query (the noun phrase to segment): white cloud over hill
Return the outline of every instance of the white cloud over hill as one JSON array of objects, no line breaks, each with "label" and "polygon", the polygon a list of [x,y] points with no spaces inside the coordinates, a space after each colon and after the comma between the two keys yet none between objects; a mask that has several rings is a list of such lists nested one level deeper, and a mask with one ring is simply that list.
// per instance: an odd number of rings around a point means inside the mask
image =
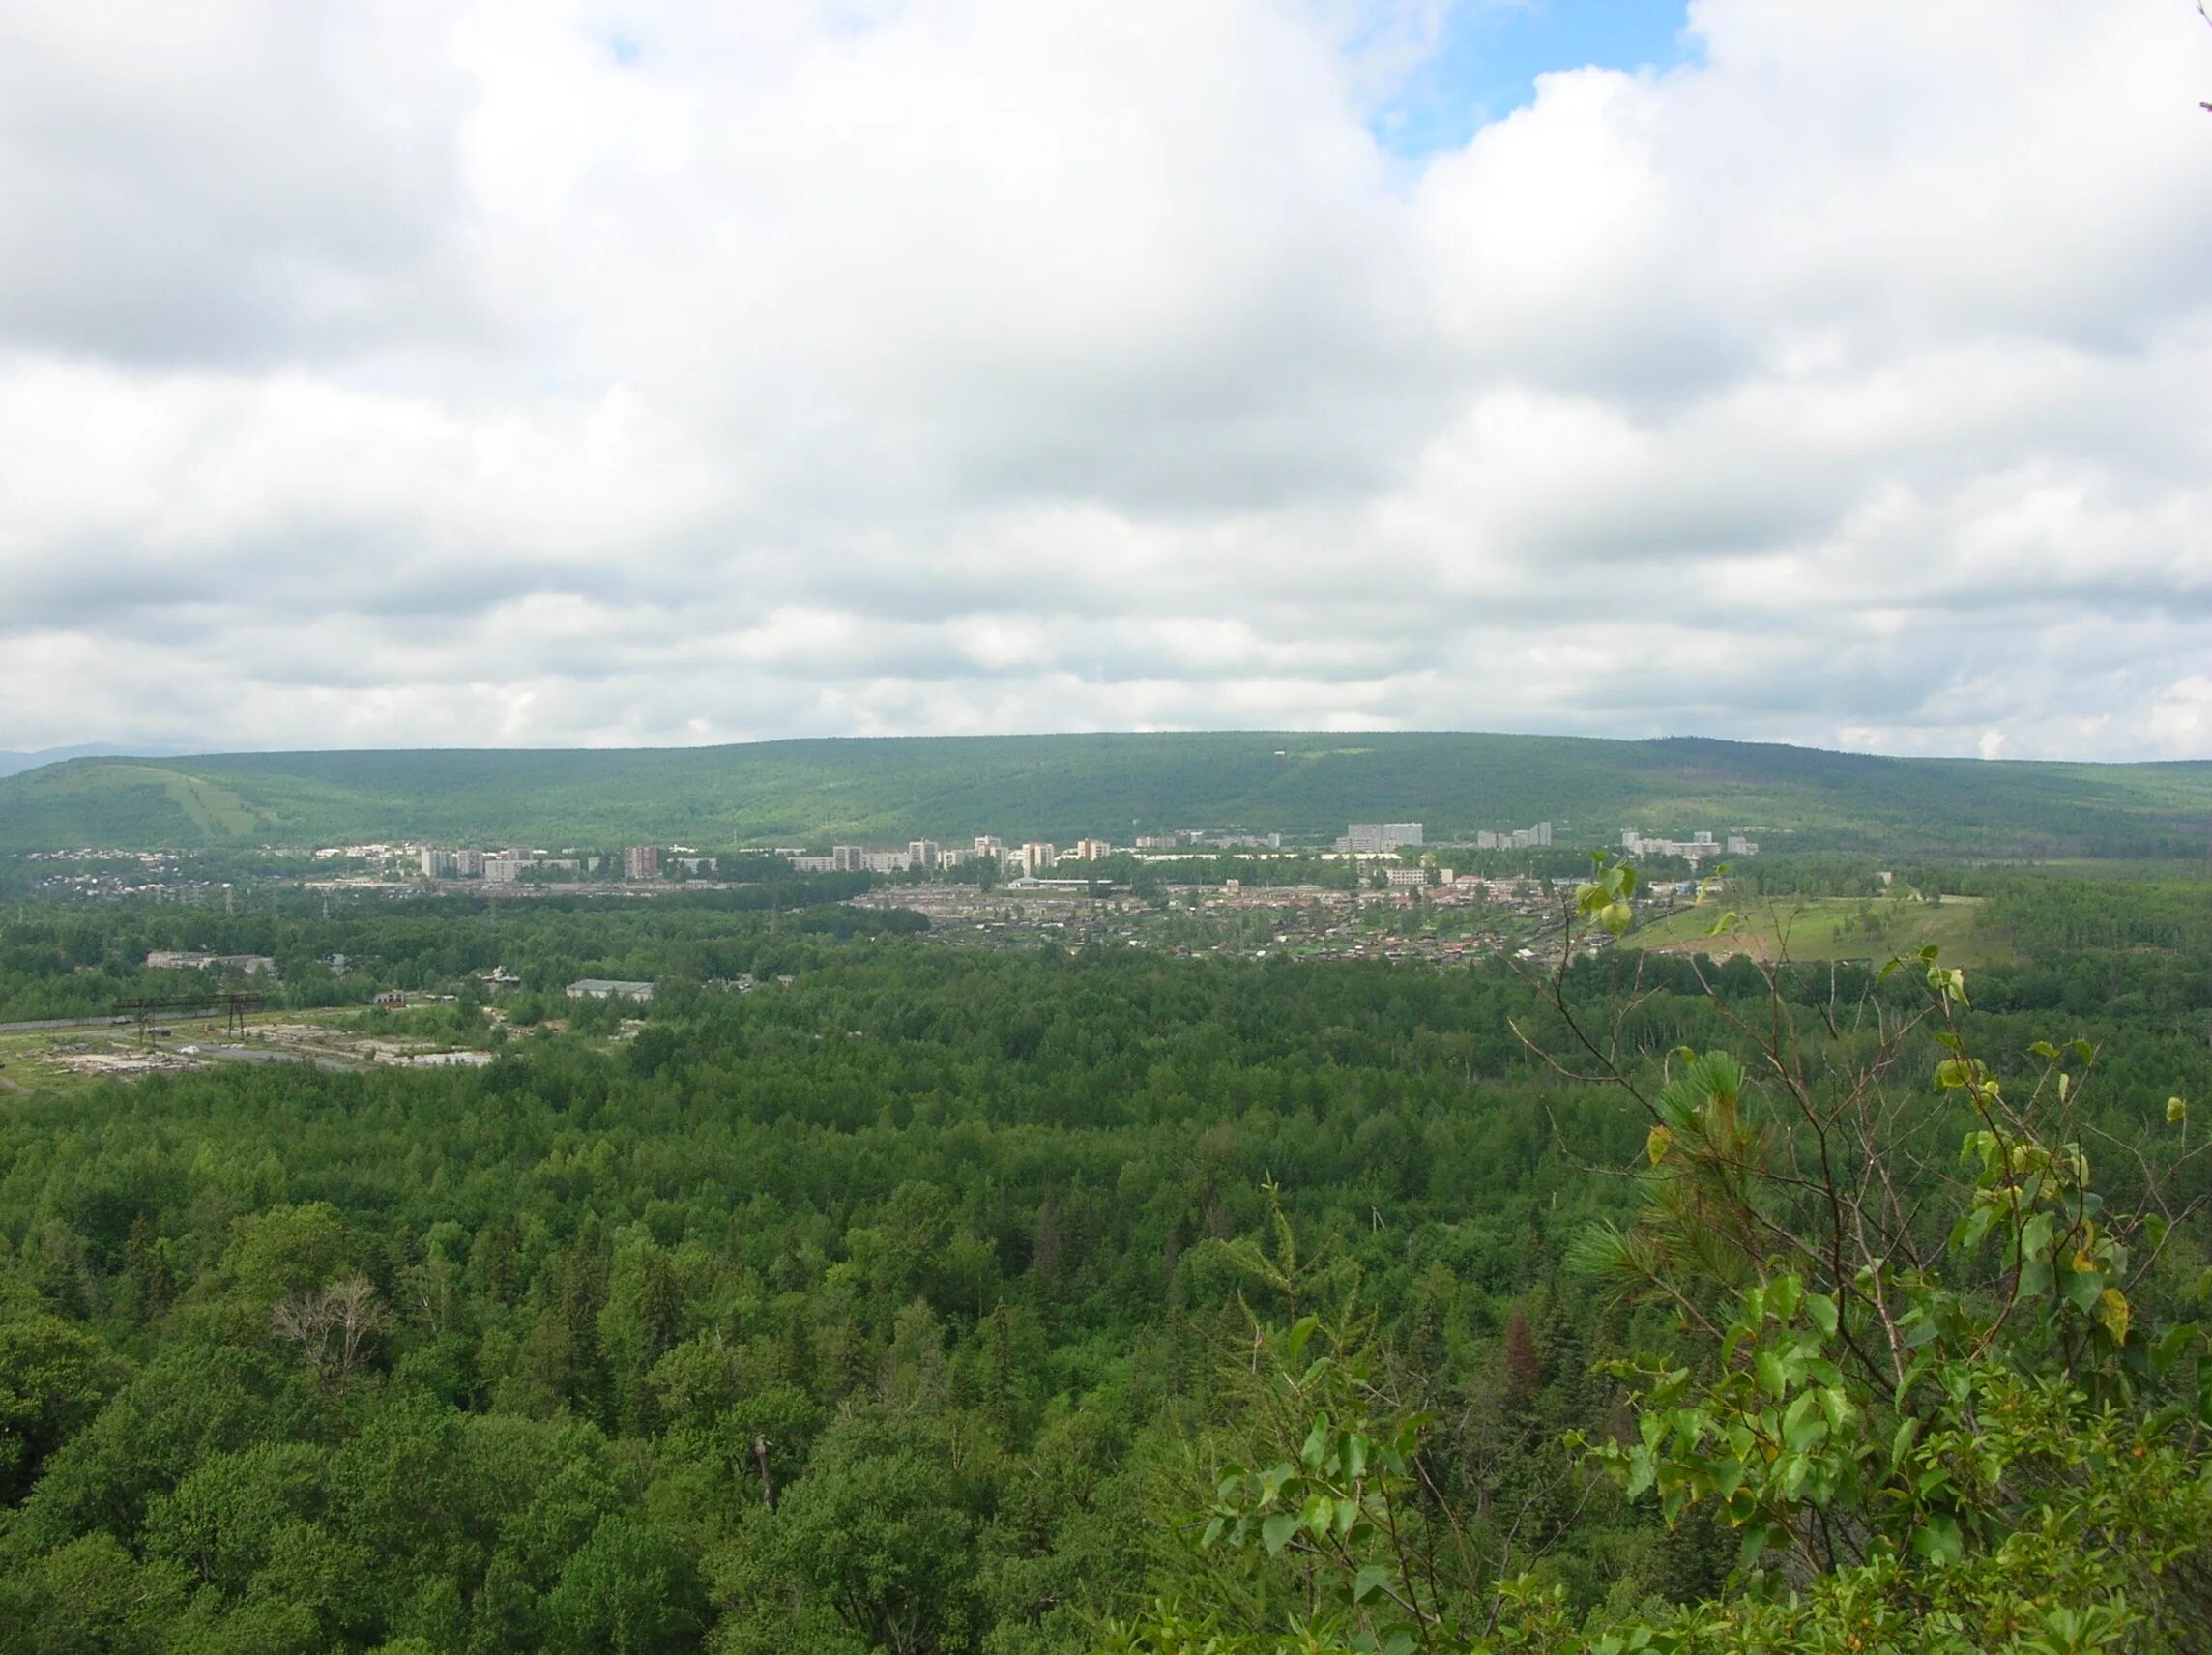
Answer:
[{"label": "white cloud over hill", "polygon": [[792,734],[1157,727],[1474,727],[1635,735],[1692,732],[1912,751],[2100,757],[2212,756],[2212,36],[2180,0],[1696,0],[1690,63],[1665,72],[1567,70],[1460,148],[1407,158],[1378,145],[1379,109],[1432,34],[1418,14],[1223,0],[386,4],[359,10],[227,0],[184,7],[25,0],[0,81],[0,745],[112,740],[251,746],[687,741]]}]

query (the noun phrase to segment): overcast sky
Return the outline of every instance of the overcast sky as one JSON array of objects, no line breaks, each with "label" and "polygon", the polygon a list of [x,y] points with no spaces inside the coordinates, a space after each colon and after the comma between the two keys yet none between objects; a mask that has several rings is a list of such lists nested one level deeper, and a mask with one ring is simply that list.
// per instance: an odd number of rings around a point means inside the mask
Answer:
[{"label": "overcast sky", "polygon": [[0,749],[100,740],[196,748],[697,742],[795,735],[1231,727],[1693,733],[1888,751],[2076,757],[2212,757],[2212,34],[2186,0],[671,0],[667,3],[10,0],[0,62]]}]

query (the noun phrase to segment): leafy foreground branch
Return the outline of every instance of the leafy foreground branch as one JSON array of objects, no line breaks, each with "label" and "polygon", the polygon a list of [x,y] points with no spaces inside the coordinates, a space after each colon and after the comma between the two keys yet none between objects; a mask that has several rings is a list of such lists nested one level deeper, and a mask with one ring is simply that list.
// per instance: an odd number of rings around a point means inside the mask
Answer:
[{"label": "leafy foreground branch", "polygon": [[[1472,1651],[2146,1651],[2212,1648],[2212,1370],[2201,1326],[2159,1314],[2200,1295],[2172,1243],[2199,1211],[2173,1194],[2196,1155],[2179,1097],[2134,1141],[2102,1134],[2129,1187],[2124,1204],[2094,1187],[2080,1103],[2096,1051],[2040,1042],[2011,1065],[1973,1053],[1965,979],[1930,952],[1906,962],[1927,986],[1916,999],[1889,980],[1849,1009],[1793,999],[1788,965],[1769,966],[1766,1016],[1730,1015],[1750,1058],[1678,1050],[1658,1065],[1628,1059],[1619,1032],[1638,1002],[1632,981],[1597,1018],[1569,999],[1564,962],[1552,989],[1581,1074],[1612,1083],[1650,1117],[1640,1220],[1586,1236],[1575,1261],[1620,1302],[1665,1305],[1677,1345],[1666,1354],[1599,1364],[1627,1392],[1615,1430],[1568,1435],[1561,1459],[1586,1496],[1656,1502],[1669,1526],[1716,1522],[1736,1537],[1735,1567],[1718,1592],[1576,1615],[1511,1513],[1455,1510],[1424,1458],[1431,1420],[1406,1405],[1355,1313],[1321,1308],[1274,1328],[1255,1318],[1248,1373],[1251,1464],[1218,1466],[1213,1496],[1160,1573],[1161,1602],[1099,1640],[1115,1655],[1246,1655],[1257,1650],[1450,1655]],[[1578,916],[1618,927],[1634,875],[1611,865],[1585,890]]]}]

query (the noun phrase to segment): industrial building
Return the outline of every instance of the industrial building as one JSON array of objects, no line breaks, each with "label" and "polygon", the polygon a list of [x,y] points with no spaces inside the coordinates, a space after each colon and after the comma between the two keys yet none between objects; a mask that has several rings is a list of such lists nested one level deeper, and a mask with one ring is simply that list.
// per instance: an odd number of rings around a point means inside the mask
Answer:
[{"label": "industrial building", "polygon": [[650,1002],[654,997],[654,986],[651,982],[603,979],[581,979],[568,985],[566,991],[567,997],[571,1001],[624,999],[637,1002]]}]

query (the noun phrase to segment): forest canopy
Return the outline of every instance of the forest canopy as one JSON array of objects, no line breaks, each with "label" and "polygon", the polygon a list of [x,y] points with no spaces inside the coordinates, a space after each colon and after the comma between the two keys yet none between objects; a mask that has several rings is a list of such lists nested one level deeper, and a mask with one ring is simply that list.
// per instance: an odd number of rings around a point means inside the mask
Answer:
[{"label": "forest canopy", "polygon": [[[647,907],[218,915],[160,907],[20,908],[0,936],[10,1013],[66,1015],[132,986],[142,949],[180,935],[282,957],[295,1011],[475,1044],[483,1067],[440,1069],[232,1063],[73,1085],[17,1060],[0,1077],[0,1649],[1034,1651],[1528,1647],[1813,1645],[1885,1625],[1895,1647],[1969,1647],[2018,1606],[2017,1647],[2184,1647],[2201,1625],[2201,1383],[2202,1170],[2187,1101],[2211,1095],[2212,951],[2203,884],[2036,879],[1990,897],[2022,960],[1954,985],[1927,961],[1760,972],[1751,961],[1612,952],[1549,981],[1497,962],[1455,970],[1174,958],[1144,951],[956,950],[832,903],[793,914],[710,899]],[[1782,1181],[1816,1114],[1877,1067],[1885,1163],[1905,1179],[1888,1242],[1827,1250],[1822,1215]],[[585,973],[656,982],[649,1006],[568,1002],[559,985]],[[2069,1633],[2021,1584],[2069,1557],[2069,1536],[2079,1624]],[[1767,1415],[1790,1465],[1753,1478],[1726,1444]],[[384,982],[455,996],[394,1015],[365,1004]],[[1986,1487],[1960,1470],[1973,1427],[2004,1460]],[[1882,1327],[1930,1358],[1901,1397]],[[500,963],[521,978],[496,1020],[480,973]],[[1794,1080],[1761,1053],[1811,1053]]]}]

